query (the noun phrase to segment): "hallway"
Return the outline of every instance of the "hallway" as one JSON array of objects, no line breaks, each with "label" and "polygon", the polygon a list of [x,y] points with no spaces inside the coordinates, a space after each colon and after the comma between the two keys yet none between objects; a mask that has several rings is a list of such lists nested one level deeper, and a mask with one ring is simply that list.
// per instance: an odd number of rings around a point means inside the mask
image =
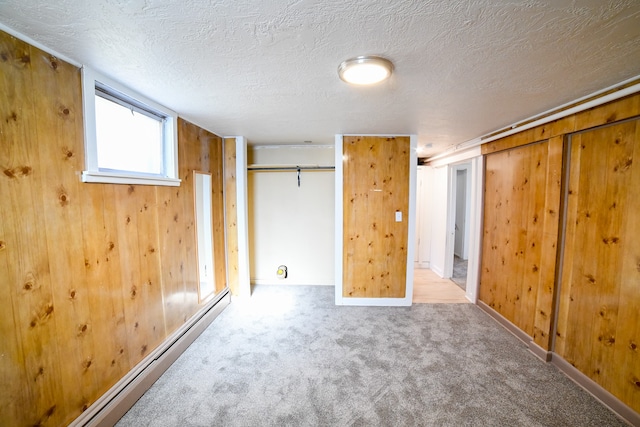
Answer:
[{"label": "hallway", "polygon": [[413,303],[471,303],[465,296],[465,292],[451,280],[441,278],[429,269],[414,269],[414,280]]}]

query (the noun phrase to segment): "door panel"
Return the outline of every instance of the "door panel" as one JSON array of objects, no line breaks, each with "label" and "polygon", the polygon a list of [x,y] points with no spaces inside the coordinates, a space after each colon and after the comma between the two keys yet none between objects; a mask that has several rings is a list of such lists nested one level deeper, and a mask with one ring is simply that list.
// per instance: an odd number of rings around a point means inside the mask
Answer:
[{"label": "door panel", "polygon": [[[409,211],[410,137],[344,136],[343,146],[343,297],[376,298],[404,298],[406,293],[406,279]],[[396,211],[401,213],[401,221],[396,221]]]},{"label": "door panel", "polygon": [[640,122],[636,120],[593,130],[572,136],[570,144],[569,177],[566,214],[566,227],[555,351],[574,366],[635,410],[640,410],[640,311]]},{"label": "door panel", "polygon": [[549,147],[548,140],[538,143],[532,144],[488,155],[486,159],[484,221],[479,299],[513,323],[528,335],[533,337],[536,313],[540,311],[550,313],[551,307],[536,307],[540,280],[545,212],[547,180]]}]

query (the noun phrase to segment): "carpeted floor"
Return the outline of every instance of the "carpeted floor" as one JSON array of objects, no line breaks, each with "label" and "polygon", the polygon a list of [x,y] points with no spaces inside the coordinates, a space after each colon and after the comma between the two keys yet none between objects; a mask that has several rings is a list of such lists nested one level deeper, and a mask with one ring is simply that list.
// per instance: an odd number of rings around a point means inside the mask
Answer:
[{"label": "carpeted floor", "polygon": [[334,288],[315,286],[258,286],[249,300],[234,300],[212,324],[119,422],[118,426],[482,426],[625,426],[616,416],[553,367],[536,358],[516,339],[474,305],[422,304],[408,308],[338,307],[334,305]]}]

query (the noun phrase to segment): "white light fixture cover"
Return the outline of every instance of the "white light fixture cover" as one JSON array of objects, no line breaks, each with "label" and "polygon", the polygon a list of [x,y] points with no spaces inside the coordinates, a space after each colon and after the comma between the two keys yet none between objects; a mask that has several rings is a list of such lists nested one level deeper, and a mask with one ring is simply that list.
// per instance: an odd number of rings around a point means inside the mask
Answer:
[{"label": "white light fixture cover", "polygon": [[384,58],[376,56],[360,56],[342,62],[338,68],[338,73],[341,79],[348,83],[360,85],[368,85],[378,83],[390,77],[393,69],[393,64],[388,60]]}]

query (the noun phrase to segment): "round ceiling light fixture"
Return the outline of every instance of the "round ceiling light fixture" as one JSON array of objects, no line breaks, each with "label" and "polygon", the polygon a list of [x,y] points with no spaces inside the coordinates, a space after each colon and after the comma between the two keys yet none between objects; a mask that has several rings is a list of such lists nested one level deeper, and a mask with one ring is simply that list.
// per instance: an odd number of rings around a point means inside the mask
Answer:
[{"label": "round ceiling light fixture", "polygon": [[388,60],[384,58],[376,56],[360,56],[342,62],[338,68],[338,73],[341,79],[348,83],[359,85],[368,85],[377,83],[389,78],[393,70],[393,64]]}]

